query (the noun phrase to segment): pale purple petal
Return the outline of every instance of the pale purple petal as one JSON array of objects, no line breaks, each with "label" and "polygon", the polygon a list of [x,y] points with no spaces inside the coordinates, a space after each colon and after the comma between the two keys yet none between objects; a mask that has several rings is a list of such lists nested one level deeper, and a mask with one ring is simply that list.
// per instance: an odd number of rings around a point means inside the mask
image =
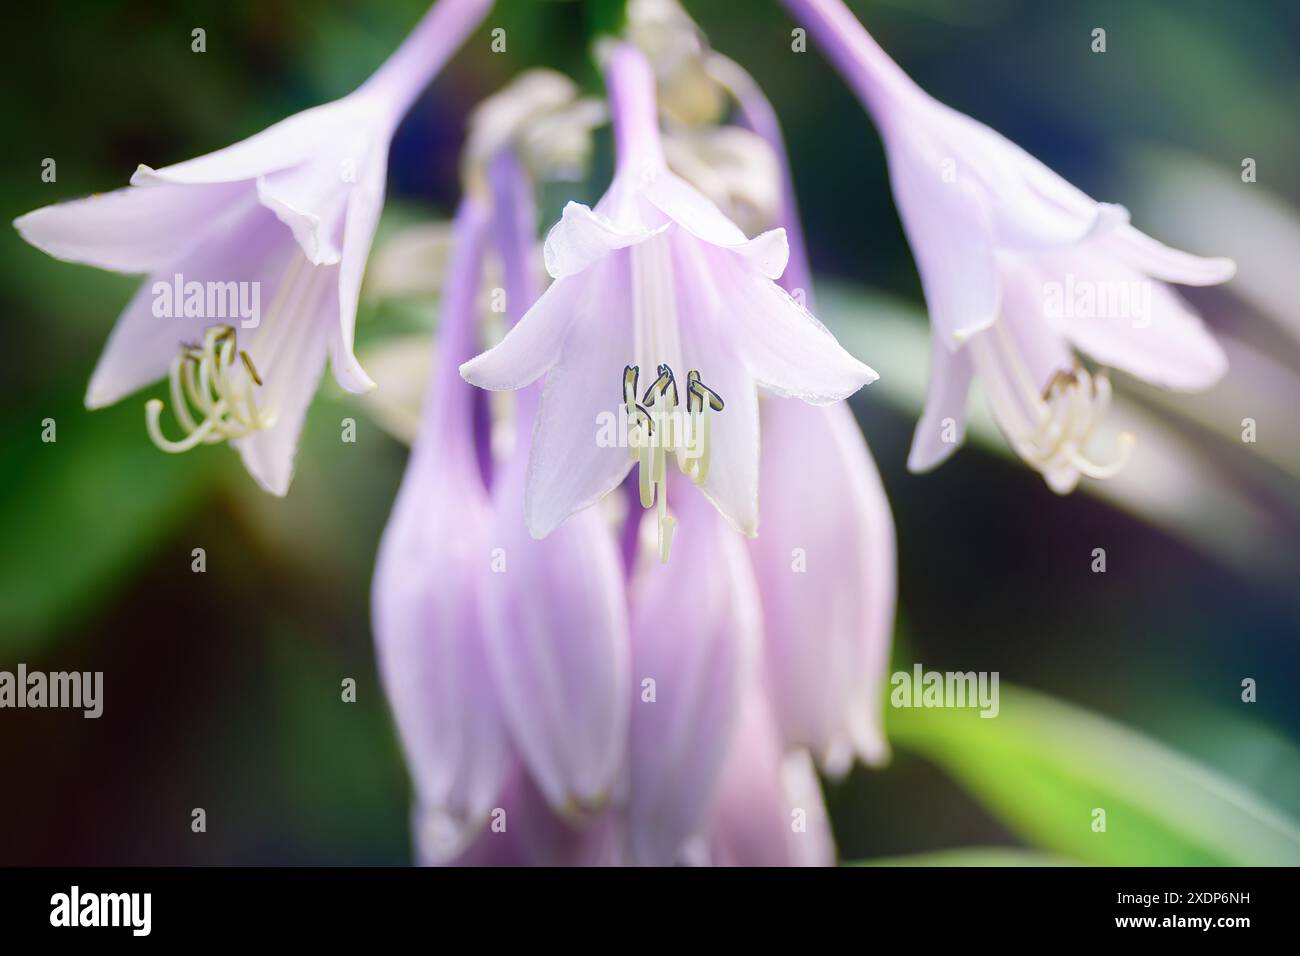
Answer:
[{"label": "pale purple petal", "polygon": [[915,431],[908,459],[908,469],[913,472],[925,472],[944,462],[962,444],[968,415],[969,393],[974,373],[969,351],[963,347],[955,351],[940,340],[937,332],[931,332],[930,366],[925,407]]},{"label": "pale purple petal", "polygon": [[[562,356],[547,376],[530,451],[525,507],[529,531],[537,538],[545,537],[572,514],[593,504],[619,484],[633,464],[626,448],[598,444],[600,415],[617,415],[623,370],[634,350],[630,324],[609,313],[613,303],[629,302],[627,252],[617,252],[591,269],[587,286],[574,305],[573,328],[564,341]],[[519,330],[530,320],[527,315],[520,323]]]},{"label": "pale purple petal", "polygon": [[670,480],[670,492],[678,504],[679,526],[670,564],[648,563],[636,583],[633,612],[633,700],[627,818],[629,853],[634,864],[665,865],[674,862],[687,840],[703,834],[740,707],[742,689],[749,679],[749,653],[759,636],[761,621],[752,573],[741,540],[702,499],[686,490],[684,481]]},{"label": "pale purple petal", "polygon": [[979,188],[970,175],[947,176],[946,163],[953,160],[923,138],[923,133],[898,128],[885,138],[895,202],[915,257],[932,323],[952,348],[960,339],[992,324],[1001,305],[995,254],[994,224]]},{"label": "pale purple petal", "polygon": [[[748,270],[734,257],[680,234],[674,237],[674,264],[683,290],[691,289],[697,303],[693,323],[731,341],[757,385],[779,395],[821,406],[842,400],[879,377],[875,372],[845,351],[831,333],[779,285]],[[711,301],[707,296],[710,289],[714,290]]]},{"label": "pale purple petal", "polygon": [[518,752],[552,807],[568,816],[607,802],[624,756],[630,694],[629,634],[623,574],[612,532],[594,508],[577,513],[542,541],[530,537],[524,519],[525,457],[516,453],[494,491],[495,511],[487,539],[492,560],[483,563],[481,596],[487,646],[503,710]]},{"label": "pale purple petal", "polygon": [[676,175],[665,171],[646,184],[645,198],[679,226],[709,245],[729,250],[739,257],[756,273],[774,281],[782,276],[789,259],[789,247],[784,229],[772,229],[750,239],[706,197]]},{"label": "pale purple petal", "polygon": [[[242,282],[259,284],[261,307],[265,310],[283,278],[286,265],[295,248],[291,238],[280,231],[271,214],[250,202],[241,219],[227,226],[228,231],[202,233],[199,242],[172,260],[172,267],[147,279],[117,320],[93,373],[85,397],[87,408],[102,408],[166,375],[183,342],[202,342],[204,329],[225,320],[202,316],[184,316],[182,306],[173,300],[177,274],[183,285],[190,282]],[[251,333],[239,329],[242,344]],[[160,306],[171,300],[170,314]],[[141,191],[152,191],[155,187],[137,187]],[[173,293],[166,293],[162,286],[172,287]]]},{"label": "pale purple petal", "polygon": [[1209,388],[1227,371],[1227,357],[1193,308],[1174,289],[1129,268],[1106,255],[1098,244],[1088,243],[1067,254],[1040,258],[1038,274],[1043,280],[1056,282],[1062,293],[1085,286],[1092,296],[1092,308],[1084,308],[1076,295],[1073,302],[1062,302],[1066,312],[1053,323],[1076,347],[1101,363],[1127,372],[1151,384],[1168,389],[1193,391]]},{"label": "pale purple petal", "polygon": [[372,593],[372,611],[380,671],[413,777],[423,859],[452,857],[460,853],[497,804],[511,764],[511,753],[488,666],[478,599],[482,570],[490,559],[487,535],[492,513],[473,450],[472,389],[455,375],[455,368],[477,347],[475,300],[481,274],[488,214],[475,200],[465,200],[456,215],[456,250],[449,267],[439,339],[439,365],[425,400],[420,428],[394,509],[381,541]]},{"label": "pale purple petal", "polygon": [[268,334],[254,335],[247,350],[265,383],[255,391],[260,408],[275,414],[274,425],[231,443],[239,452],[248,471],[263,489],[272,494],[282,496],[287,493],[292,479],[294,462],[305,416],[323,373],[326,354],[326,335],[323,327],[328,318],[321,310],[328,310],[335,296],[332,286],[336,270],[329,267],[306,267],[319,269],[324,273],[318,281],[321,290],[312,307],[296,315],[281,316],[277,321],[292,325],[292,331],[277,330],[280,345],[267,345]]},{"label": "pale purple petal", "polygon": [[[465,380],[481,388],[496,390],[518,389],[530,384],[548,372],[558,360],[580,304],[588,300],[588,287],[585,277],[556,280],[499,344],[462,365],[460,373]],[[616,324],[616,317],[604,316],[611,326]]]},{"label": "pale purple petal", "polygon": [[1185,285],[1204,286],[1220,284],[1231,280],[1236,272],[1236,264],[1232,259],[1220,257],[1202,257],[1171,248],[1148,236],[1130,225],[1125,225],[1100,240],[1098,244],[1107,253],[1131,268],[1158,280]]},{"label": "pale purple petal", "polygon": [[786,755],[780,733],[761,693],[749,693],[724,769],[712,811],[709,832],[709,862],[716,866],[831,866],[835,859],[834,843],[816,775],[805,753],[799,752]]},{"label": "pale purple petal", "polygon": [[120,272],[133,273],[149,272],[175,262],[210,235],[211,227],[223,223],[230,206],[253,206],[252,190],[241,184],[223,184],[196,188],[169,186],[134,186],[39,208],[13,221],[16,228],[26,241],[55,258]]},{"label": "pale purple petal", "polygon": [[544,248],[545,263],[548,272],[553,278],[562,279],[581,273],[613,252],[642,242],[665,230],[666,224],[660,223],[652,227],[635,220],[617,221],[572,200],[564,208],[561,219],[550,230]]},{"label": "pale purple petal", "polygon": [[787,401],[765,401],[762,410],[762,533],[750,544],[764,612],[764,647],[768,690],[787,745],[811,748],[829,774],[842,775],[855,757],[878,763],[887,753],[882,726],[882,698],[894,620],[896,565],[893,521],[880,477],[850,410],[843,403],[823,409]]},{"label": "pale purple petal", "polygon": [[347,97],[293,115],[244,140],[208,154],[158,169],[141,166],[132,177],[132,184],[165,183],[181,184],[230,183],[250,180],[306,162],[337,139],[373,122],[373,104],[356,97]]},{"label": "pale purple petal", "polygon": [[338,320],[330,335],[330,362],[335,379],[342,388],[353,393],[363,393],[374,388],[374,383],[361,367],[354,354],[354,338],[357,304],[366,263],[384,202],[387,168],[388,142],[384,141],[377,145],[358,172],[358,183],[349,196],[342,240],[338,295]]}]

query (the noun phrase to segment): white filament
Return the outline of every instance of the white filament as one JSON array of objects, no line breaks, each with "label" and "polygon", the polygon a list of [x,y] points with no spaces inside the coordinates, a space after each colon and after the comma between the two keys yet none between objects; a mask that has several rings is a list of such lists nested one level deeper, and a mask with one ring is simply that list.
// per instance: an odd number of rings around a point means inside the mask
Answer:
[{"label": "white filament", "polygon": [[1080,474],[1097,479],[1111,478],[1124,467],[1136,438],[1126,431],[1119,436],[1120,450],[1114,462],[1100,463],[1088,456],[1086,447],[1109,407],[1112,388],[1104,371],[1093,374],[1077,362],[1069,370],[1058,370],[1043,390],[1039,391],[1031,372],[1001,320],[989,330],[970,339],[973,358],[997,423],[1020,458],[1050,479],[1067,475],[1070,488]]}]

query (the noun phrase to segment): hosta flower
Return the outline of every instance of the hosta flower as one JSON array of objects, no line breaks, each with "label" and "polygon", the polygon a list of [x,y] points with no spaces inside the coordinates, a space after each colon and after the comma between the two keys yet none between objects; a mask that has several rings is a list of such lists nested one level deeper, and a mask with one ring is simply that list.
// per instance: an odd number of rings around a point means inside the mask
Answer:
[{"label": "hosta flower", "polygon": [[[638,694],[632,703],[627,812],[627,836],[630,861],[638,865],[665,865],[675,862],[689,842],[704,838],[721,775],[734,738],[744,694],[754,680],[753,659],[763,627],[756,586],[742,540],[733,534],[700,497],[691,495],[681,505],[683,518],[675,559],[668,565],[649,561],[633,585],[633,675]],[[670,476],[669,482],[685,483],[683,476]]]},{"label": "hosta flower", "polygon": [[704,848],[707,863],[716,866],[829,866],[835,862],[835,847],[817,777],[807,751],[788,751],[763,693],[751,692],[745,697],[732,744],[718,786]]},{"label": "hosta flower", "polygon": [[788,745],[809,747],[830,774],[845,773],[855,756],[877,763],[888,753],[881,726],[882,696],[893,628],[895,593],[895,549],[893,521],[880,477],[851,412],[844,405],[821,409],[770,400],[763,405],[761,483],[764,490],[763,533],[750,543],[764,614],[764,648],[766,680],[776,718]]},{"label": "hosta flower", "polygon": [[1226,369],[1225,357],[1194,311],[1163,282],[1206,286],[1227,281],[1236,271],[1231,260],[1201,258],[1168,248],[1132,227],[1125,209],[1093,200],[988,127],[931,99],[894,63],[839,0],[783,0],[819,42],[876,121],[885,146],[896,204],[916,258],[934,331],[929,395],[908,462],[913,471],[933,467],[954,451],[963,429],[969,384],[978,376],[997,422],[1015,451],[1061,493],[1073,489],[1080,476],[1105,477],[1121,466],[1132,436],[1122,436],[1120,452],[1110,461],[1094,459],[1088,446],[1109,402],[1110,388],[1104,372],[1090,372],[1075,356],[1075,349],[1164,388],[1190,390],[1210,387]]},{"label": "hosta flower", "polygon": [[474,391],[460,379],[455,370],[478,346],[475,306],[490,214],[482,203],[466,199],[457,217],[455,246],[445,290],[437,372],[425,399],[420,430],[381,544],[373,582],[372,611],[379,668],[414,783],[416,839],[423,858],[431,862],[455,856],[488,819],[497,802],[511,764],[510,748],[489,670],[477,595],[479,569],[488,561],[491,506],[476,452],[473,412]]},{"label": "hosta flower", "polygon": [[[760,472],[762,533],[749,544],[764,612],[763,643],[769,708],[786,746],[809,748],[829,774],[845,773],[855,756],[878,763],[887,753],[879,716],[893,626],[896,583],[894,528],[888,500],[868,447],[846,403],[816,409],[800,403],[769,400],[762,403]],[[764,142],[774,164],[772,189],[780,196],[775,215],[790,237],[790,262],[780,281],[784,287],[813,301],[813,289],[784,142],[776,114],[757,83],[737,64],[715,53],[709,57],[709,72],[735,97],[740,119]],[[775,852],[780,842],[766,844]]]},{"label": "hosta flower", "polygon": [[[498,561],[481,561],[484,634],[502,707],[514,744],[536,785],[555,810],[570,817],[602,807],[608,801],[625,756],[630,694],[629,629],[624,574],[612,531],[598,509],[586,509],[542,541],[530,537],[523,515],[528,444],[538,399],[536,385],[516,393],[516,451],[504,462],[495,478],[488,542]],[[497,249],[502,259],[508,315],[515,320],[537,299],[538,285],[533,266],[535,223],[530,181],[508,148],[489,164]],[[472,391],[458,376],[455,384]]]},{"label": "hosta flower", "polygon": [[24,239],[57,258],[150,277],[121,316],[92,377],[86,396],[87,407],[101,408],[162,377],[170,376],[169,400],[180,438],[168,437],[161,400],[147,403],[147,426],[154,443],[170,453],[224,440],[236,444],[251,474],[269,491],[283,495],[289,486],[299,430],[328,355],[338,384],[353,392],[373,387],[353,355],[353,331],[360,280],[383,201],[389,140],[413,100],[490,7],[490,0],[440,0],[391,58],[352,95],[293,116],[229,148],[161,169],[139,168],[126,189],[39,209],[14,222]]},{"label": "hosta flower", "polygon": [[610,811],[575,821],[557,815],[527,772],[517,766],[509,777],[490,822],[460,855],[451,860],[421,842],[422,829],[417,819],[415,847],[417,862],[422,865],[449,865],[473,867],[556,866],[616,866],[623,861],[622,835],[618,816]]},{"label": "hosta flower", "polygon": [[784,269],[788,253],[784,232],[776,229],[750,240],[710,202],[667,169],[658,129],[653,74],[641,53],[622,44],[609,54],[607,72],[618,164],[610,189],[594,209],[571,202],[546,240],[546,267],[556,281],[500,344],[462,367],[465,379],[487,389],[518,389],[546,376],[530,457],[525,506],[529,532],[541,538],[616,487],[637,461],[643,506],[657,507],[662,557],[666,559],[675,520],[667,508],[668,470],[674,460],[735,528],[752,536],[758,529],[758,389],[820,405],[840,400],[876,377],[870,369],[847,354],[821,325],[773,281]]}]

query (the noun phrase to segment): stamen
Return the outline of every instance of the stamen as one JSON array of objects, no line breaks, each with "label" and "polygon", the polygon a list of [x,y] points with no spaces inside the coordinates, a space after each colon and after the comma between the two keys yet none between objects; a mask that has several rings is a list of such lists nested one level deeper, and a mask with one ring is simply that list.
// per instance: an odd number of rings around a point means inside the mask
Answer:
[{"label": "stamen", "polygon": [[[248,353],[238,349],[235,329],[227,324],[207,328],[202,347],[184,343],[169,369],[169,388],[175,417],[185,434],[181,440],[170,440],[162,433],[161,420],[164,403],[157,398],[146,402],[146,427],[151,440],[161,450],[171,453],[182,453],[199,445],[243,438],[273,425],[276,417],[258,410],[253,388],[263,383]],[[233,366],[236,354],[243,364],[237,372]]]},{"label": "stamen", "polygon": [[[628,413],[630,455],[639,463],[638,484],[641,505],[647,510],[657,505],[658,544],[661,563],[667,563],[677,522],[668,510],[666,473],[668,454],[676,455],[679,469],[698,486],[708,477],[710,458],[710,429],[709,410],[721,411],[724,406],[722,398],[702,383],[698,369],[688,372],[687,407],[689,422],[677,420],[679,397],[672,368],[665,363],[657,366],[658,377],[646,391],[640,405],[635,401],[639,378],[639,366],[624,366],[622,398]],[[647,411],[660,397],[661,403],[654,416]],[[689,436],[695,436],[694,455],[688,441]],[[652,422],[657,416],[660,428],[655,430]]]},{"label": "stamen", "polygon": [[1002,322],[996,322],[992,333],[971,338],[972,351],[996,418],[1018,456],[1045,475],[1066,466],[1089,478],[1103,479],[1115,476],[1125,465],[1137,438],[1130,432],[1120,434],[1118,456],[1109,463],[1096,462],[1084,451],[1108,408],[1112,389],[1104,370],[1093,374],[1077,361],[1070,370],[1058,369],[1041,393],[1036,389],[1031,373]]},{"label": "stamen", "polygon": [[[152,442],[162,450],[177,454],[199,445],[241,439],[274,426],[277,413],[259,408],[255,390],[265,384],[249,353],[239,348],[235,327],[222,324],[207,328],[202,344],[184,343],[169,369],[169,389],[173,413],[185,436],[176,442],[163,435],[160,424],[163,402],[155,398],[146,404],[146,426]],[[296,249],[257,333],[257,351],[266,368],[302,329],[295,318],[315,312],[333,274],[327,269],[309,266],[304,255]]]}]

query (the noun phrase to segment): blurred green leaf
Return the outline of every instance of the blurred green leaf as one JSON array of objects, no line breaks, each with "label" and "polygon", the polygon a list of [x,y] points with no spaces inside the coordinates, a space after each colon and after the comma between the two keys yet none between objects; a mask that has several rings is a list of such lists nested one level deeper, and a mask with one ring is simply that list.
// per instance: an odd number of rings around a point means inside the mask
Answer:
[{"label": "blurred green leaf", "polygon": [[[975,709],[889,708],[890,739],[938,763],[1014,831],[1036,846],[1081,862],[1102,865],[1300,865],[1300,828],[1240,785],[1146,737],[1099,716],[1040,694],[1002,685],[998,715],[984,720]],[[1094,807],[1106,810],[1106,832],[1092,831]]]},{"label": "blurred green leaf", "polygon": [[[146,436],[142,397],[131,397],[112,409],[91,413],[77,405],[50,403],[49,408],[30,407],[7,422],[0,435],[0,465],[7,477],[6,496],[0,506],[0,527],[5,528],[5,546],[0,561],[0,651],[6,658],[39,651],[53,638],[71,636],[76,623],[95,611],[100,602],[131,577],[153,549],[202,499],[228,450],[205,448],[178,457],[159,452]],[[54,419],[56,442],[42,441],[44,419]]]}]

